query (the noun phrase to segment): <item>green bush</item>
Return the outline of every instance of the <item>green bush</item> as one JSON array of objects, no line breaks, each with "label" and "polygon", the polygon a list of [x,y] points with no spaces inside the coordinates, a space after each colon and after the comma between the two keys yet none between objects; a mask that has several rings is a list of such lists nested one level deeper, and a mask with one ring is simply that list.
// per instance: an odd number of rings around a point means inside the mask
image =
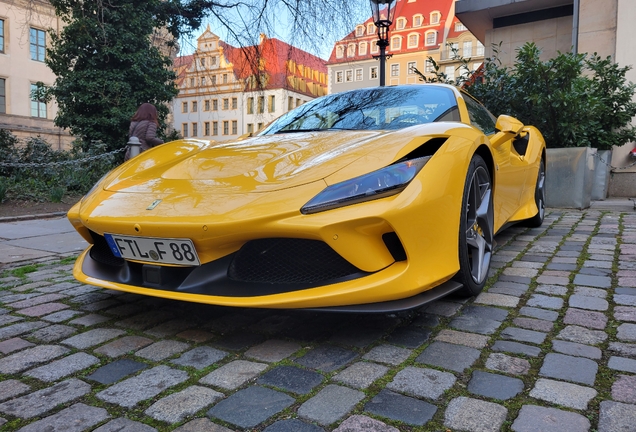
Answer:
[{"label": "green bush", "polygon": [[[85,193],[107,172],[116,166],[122,158],[121,152],[107,154],[106,145],[100,142],[85,144],[76,140],[69,151],[54,150],[48,143],[39,137],[27,139],[23,144],[6,130],[0,129],[0,173],[2,177],[0,185],[0,201],[10,199],[60,202],[65,194],[80,195]],[[84,146],[88,151],[81,150]]]},{"label": "green bush", "polygon": [[515,64],[510,68],[502,66],[497,56],[497,46],[493,47],[495,56],[484,61],[483,81],[466,84],[466,89],[479,100],[495,115],[504,114],[512,115],[524,123],[536,126],[544,136],[548,147],[592,147],[604,150],[636,140],[636,128],[630,122],[636,114],[636,103],[632,100],[636,87],[633,83],[626,81],[626,73],[631,67],[620,67],[608,57],[604,59],[597,55],[559,53],[555,58],[543,61],[539,58],[541,51],[534,43],[527,43],[517,50]]}]

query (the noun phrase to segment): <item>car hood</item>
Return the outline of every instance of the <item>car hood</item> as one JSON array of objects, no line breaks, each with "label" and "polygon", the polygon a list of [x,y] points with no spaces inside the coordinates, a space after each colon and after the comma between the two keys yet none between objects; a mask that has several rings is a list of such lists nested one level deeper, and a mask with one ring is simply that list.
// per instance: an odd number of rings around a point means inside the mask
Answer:
[{"label": "car hood", "polygon": [[[299,186],[323,179],[372,151],[378,146],[385,146],[389,143],[383,137],[394,135],[396,131],[320,131],[259,136],[247,140],[219,143],[211,141],[181,140],[159,146],[136,157],[119,169],[116,176],[106,183],[105,189],[111,191],[147,193],[169,190],[186,182],[201,188],[211,187],[217,193],[265,192]],[[392,140],[391,145],[400,144]]]}]

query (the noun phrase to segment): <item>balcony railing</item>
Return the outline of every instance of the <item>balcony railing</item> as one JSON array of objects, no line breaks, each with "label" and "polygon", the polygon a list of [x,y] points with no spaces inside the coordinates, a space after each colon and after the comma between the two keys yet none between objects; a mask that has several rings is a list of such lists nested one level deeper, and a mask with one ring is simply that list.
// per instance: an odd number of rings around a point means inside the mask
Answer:
[{"label": "balcony railing", "polygon": [[[456,55],[460,57],[474,59],[484,57],[485,47],[481,46],[473,46],[472,49],[467,52],[460,46],[458,50]],[[449,61],[454,60],[455,55],[452,50],[447,46],[444,50],[442,50],[440,61]]]}]

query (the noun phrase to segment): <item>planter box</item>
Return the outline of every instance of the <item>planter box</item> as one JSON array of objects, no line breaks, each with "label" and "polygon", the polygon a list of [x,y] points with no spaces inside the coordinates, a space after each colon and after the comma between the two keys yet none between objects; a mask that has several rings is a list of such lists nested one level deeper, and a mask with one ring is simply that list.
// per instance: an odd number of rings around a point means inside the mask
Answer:
[{"label": "planter box", "polygon": [[609,182],[611,171],[610,165],[612,158],[612,150],[598,150],[595,158],[596,166],[593,182],[591,197],[592,200],[604,200],[608,197]]},{"label": "planter box", "polygon": [[546,207],[585,209],[589,207],[592,199],[592,193],[596,172],[597,159],[595,155],[598,150],[588,147],[547,149],[546,190]]}]

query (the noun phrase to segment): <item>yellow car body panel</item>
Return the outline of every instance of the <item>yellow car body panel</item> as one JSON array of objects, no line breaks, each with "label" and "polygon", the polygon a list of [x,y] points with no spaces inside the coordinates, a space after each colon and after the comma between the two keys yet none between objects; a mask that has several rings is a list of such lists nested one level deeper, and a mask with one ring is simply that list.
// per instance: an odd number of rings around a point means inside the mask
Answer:
[{"label": "yellow car body panel", "polygon": [[[458,250],[463,191],[471,158],[478,152],[491,162],[494,197],[494,230],[498,231],[509,222],[529,218],[537,214],[534,191],[539,163],[545,155],[545,145],[538,131],[530,126],[524,129],[530,136],[526,154],[518,155],[511,140],[493,149],[487,136],[471,124],[462,94],[453,88],[461,121],[446,121],[412,126],[396,130],[323,131],[266,135],[225,143],[191,140],[174,141],[145,152],[112,171],[68,213],[68,218],[80,234],[92,244],[106,234],[155,239],[191,239],[203,268],[237,255],[250,241],[275,238],[309,240],[324,243],[340,257],[361,271],[360,275],[331,283],[273,292],[266,284],[242,287],[248,294],[227,295],[229,288],[201,293],[213,278],[198,270],[202,282],[189,283],[196,271],[187,277],[180,288],[153,287],[151,282],[138,283],[127,272],[130,268],[162,274],[164,268],[178,267],[173,264],[155,265],[129,258],[109,281],[99,263],[93,263],[90,247],[77,259],[73,275],[81,282],[111,289],[180,300],[230,306],[278,308],[323,308],[394,301],[415,296],[450,280],[460,269]],[[300,209],[326,188],[383,168],[426,148],[428,142],[437,146],[424,166],[401,192],[382,198],[308,214]],[[398,258],[387,242],[386,235],[397,237],[405,256]]]}]

